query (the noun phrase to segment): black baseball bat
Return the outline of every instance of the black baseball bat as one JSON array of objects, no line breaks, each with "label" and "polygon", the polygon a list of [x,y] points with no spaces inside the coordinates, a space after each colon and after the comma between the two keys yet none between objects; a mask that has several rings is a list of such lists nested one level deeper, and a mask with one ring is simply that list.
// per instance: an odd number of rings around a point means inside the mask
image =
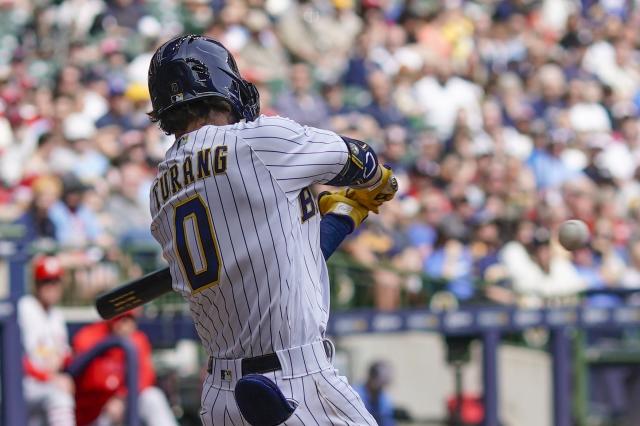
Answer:
[{"label": "black baseball bat", "polygon": [[124,284],[97,297],[95,304],[98,312],[103,319],[111,319],[118,315],[149,302],[171,291],[172,289],[172,281],[169,268],[166,267]]}]

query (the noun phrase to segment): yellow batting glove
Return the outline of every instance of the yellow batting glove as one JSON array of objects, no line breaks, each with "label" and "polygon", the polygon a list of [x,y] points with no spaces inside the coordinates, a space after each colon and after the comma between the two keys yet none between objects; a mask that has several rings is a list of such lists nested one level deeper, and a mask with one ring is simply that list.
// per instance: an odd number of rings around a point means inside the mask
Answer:
[{"label": "yellow batting glove", "polygon": [[397,180],[390,168],[380,166],[381,170],[381,176],[379,180],[371,186],[364,188],[348,188],[345,195],[350,199],[356,201],[370,211],[378,214],[379,208],[383,203],[392,199],[398,190]]},{"label": "yellow batting glove", "polygon": [[344,190],[341,191],[333,192],[326,191],[319,194],[318,199],[318,204],[321,215],[332,214],[348,217],[353,223],[353,229],[357,228],[366,218],[368,215],[368,209],[356,201],[347,197]]}]

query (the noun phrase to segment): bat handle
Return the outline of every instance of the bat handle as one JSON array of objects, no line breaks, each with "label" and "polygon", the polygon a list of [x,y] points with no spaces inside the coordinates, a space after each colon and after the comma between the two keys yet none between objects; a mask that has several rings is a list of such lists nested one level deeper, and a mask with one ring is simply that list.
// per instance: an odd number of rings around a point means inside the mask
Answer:
[{"label": "bat handle", "polygon": [[130,310],[136,308],[157,298],[171,291],[172,289],[172,278],[168,267],[153,272],[107,292],[97,297],[95,305],[100,316],[104,319],[110,319]]}]

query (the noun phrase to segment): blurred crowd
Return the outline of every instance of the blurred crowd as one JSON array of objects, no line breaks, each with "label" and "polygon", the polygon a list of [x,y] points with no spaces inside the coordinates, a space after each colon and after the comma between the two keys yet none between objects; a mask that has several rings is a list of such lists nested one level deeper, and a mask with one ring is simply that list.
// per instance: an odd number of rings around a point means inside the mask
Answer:
[{"label": "blurred crowd", "polygon": [[[501,303],[565,303],[585,288],[640,287],[640,129],[640,11],[635,1],[617,0],[91,0],[0,0],[0,218],[26,225],[25,241],[52,241],[65,252],[67,265],[90,265],[103,260],[124,262],[127,247],[153,246],[149,231],[148,195],[156,164],[173,141],[148,120],[149,94],[146,85],[148,63],[155,48],[170,37],[185,32],[203,33],[219,40],[235,54],[242,73],[259,87],[263,114],[281,115],[369,142],[395,171],[400,181],[400,195],[345,242],[343,252],[354,261],[371,269],[375,305],[386,310],[399,306],[401,294],[420,291],[420,276],[441,281],[456,301],[490,300]],[[568,218],[584,219],[593,233],[590,245],[570,255],[557,245],[556,230]],[[593,303],[616,303],[611,297],[599,297]]]}]

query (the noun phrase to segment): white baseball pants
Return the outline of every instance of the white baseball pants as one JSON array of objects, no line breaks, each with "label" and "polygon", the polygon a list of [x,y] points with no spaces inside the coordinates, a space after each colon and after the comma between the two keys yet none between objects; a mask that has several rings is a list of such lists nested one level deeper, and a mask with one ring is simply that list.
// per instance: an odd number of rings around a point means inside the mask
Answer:
[{"label": "white baseball pants", "polygon": [[23,380],[23,387],[28,413],[28,425],[35,425],[46,424],[50,426],[75,426],[75,401],[72,395],[64,392],[51,382],[42,382],[26,376]]},{"label": "white baseball pants", "polygon": [[[286,398],[297,402],[297,407],[293,414],[283,425],[288,426],[365,426],[377,426],[376,422],[367,411],[358,394],[353,390],[344,376],[340,376],[326,355],[323,343],[319,341],[305,346],[283,350],[276,352],[282,366],[282,370],[263,374],[278,385]],[[231,360],[214,359],[212,373],[208,375],[203,386],[200,417],[204,426],[249,426],[239,412],[234,396],[235,385],[241,374],[241,359]]]}]

